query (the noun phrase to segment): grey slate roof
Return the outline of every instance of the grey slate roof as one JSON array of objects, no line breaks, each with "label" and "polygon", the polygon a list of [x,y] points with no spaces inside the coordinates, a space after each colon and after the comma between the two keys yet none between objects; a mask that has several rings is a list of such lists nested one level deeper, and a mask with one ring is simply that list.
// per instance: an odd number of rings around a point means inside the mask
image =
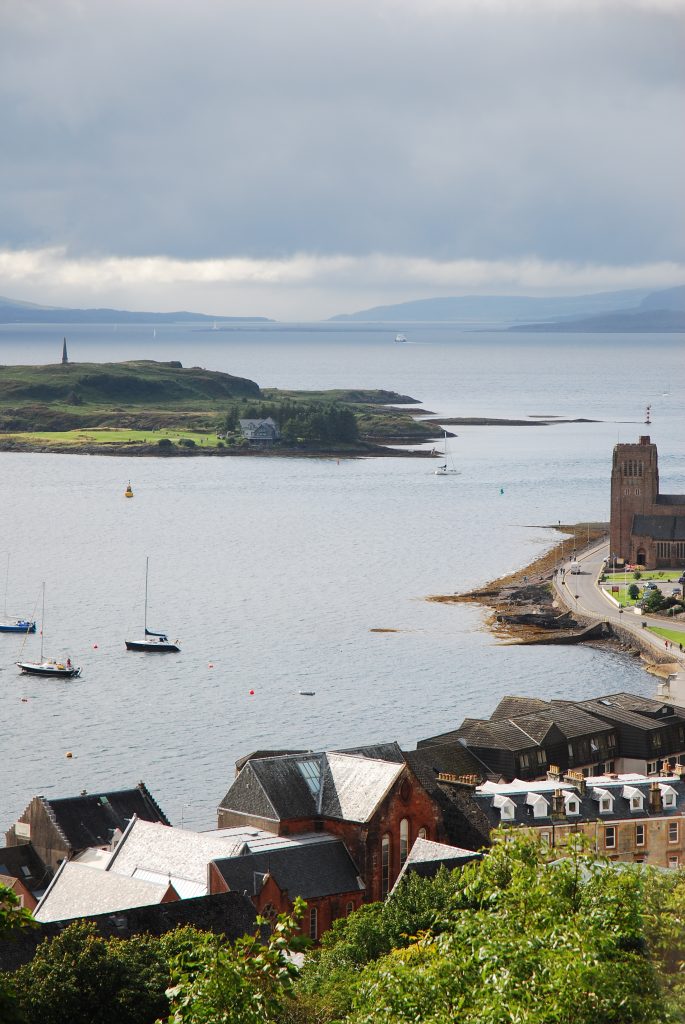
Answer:
[{"label": "grey slate roof", "polygon": [[503,696],[491,715],[489,720],[494,721],[502,718],[507,719],[531,713],[535,711],[543,711],[549,707],[549,702],[542,699],[523,696]]},{"label": "grey slate roof", "polygon": [[[641,781],[627,777],[622,779],[612,779],[604,777],[593,777],[587,780],[586,791],[583,796],[574,784],[563,782],[530,782],[518,781],[508,786],[498,787],[498,791],[508,797],[515,804],[515,817],[510,821],[502,821],[500,810],[493,803],[495,791],[476,791],[472,798],[487,816],[493,828],[503,824],[543,827],[552,823],[569,824],[575,821],[604,821],[610,823],[621,820],[639,821],[652,817],[672,817],[681,818],[685,804],[685,781],[674,777],[652,778]],[[560,820],[551,818],[552,796],[555,789],[574,793],[580,804],[580,813]],[[654,814],[649,810],[649,797],[650,785],[656,781],[673,788],[677,794],[676,807],[664,808]],[[542,793],[549,803],[550,815],[534,818],[532,806],[525,802],[529,793]],[[600,813],[600,803],[592,794],[598,790],[606,790],[614,797],[613,811]],[[622,795],[625,787],[637,789],[644,797],[643,810],[631,810],[629,798]]]},{"label": "grey slate roof", "polygon": [[46,888],[52,877],[52,871],[42,860],[31,843],[23,843],[19,845],[0,848],[0,874],[8,875],[19,879],[34,896],[39,895]]},{"label": "grey slate roof", "polygon": [[52,882],[34,911],[35,919],[42,922],[72,919],[95,914],[108,913],[161,902],[170,887],[168,883],[153,883],[108,872],[73,861],[64,860],[60,866]]},{"label": "grey slate roof", "polygon": [[401,762],[376,759],[362,755],[331,751],[253,760],[246,764],[221,803],[222,809],[271,820],[325,817],[362,822],[368,820],[404,768],[404,758]]},{"label": "grey slate roof", "polygon": [[123,832],[134,815],[143,820],[159,822],[169,826],[168,820],[143,783],[132,789],[57,799],[41,798],[47,810],[73,850],[83,850],[89,847],[108,845],[117,829]]},{"label": "grey slate roof", "polygon": [[458,847],[417,838],[414,843],[407,859],[401,869],[394,886],[393,891],[399,886],[403,878],[409,873],[413,873],[423,877],[434,877],[443,866],[449,870],[463,866],[471,861],[481,859],[482,855],[478,852]]},{"label": "grey slate roof", "polygon": [[255,896],[261,889],[264,877],[268,874],[272,876],[282,891],[286,892],[292,901],[298,896],[307,899],[357,892],[364,888],[355,865],[341,840],[331,841],[329,837],[322,837],[322,842],[303,844],[292,843],[288,846],[258,853],[251,852],[245,855],[214,861],[215,865],[231,889]]},{"label": "grey slate roof", "polygon": [[[681,515],[670,516],[654,515],[646,515],[634,514],[631,532],[634,536],[643,537],[648,537],[655,540],[685,540],[685,516]],[[681,500],[685,505],[685,497]]]}]

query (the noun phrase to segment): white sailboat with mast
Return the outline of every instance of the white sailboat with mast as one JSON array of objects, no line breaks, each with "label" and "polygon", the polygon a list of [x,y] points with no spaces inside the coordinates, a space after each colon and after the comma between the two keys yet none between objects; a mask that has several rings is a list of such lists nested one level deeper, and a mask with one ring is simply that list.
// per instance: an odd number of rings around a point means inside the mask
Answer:
[{"label": "white sailboat with mast", "polygon": [[460,475],[460,472],[454,464],[454,460],[452,455],[448,448],[448,434],[446,430],[444,433],[444,452],[445,462],[436,468],[434,474],[439,476],[450,475]]},{"label": "white sailboat with mast", "polygon": [[178,643],[169,641],[167,635],[149,630],[147,626],[148,592],[149,568],[149,557],[146,557],[145,588],[144,633],[143,639],[125,640],[126,650],[157,653],[180,652],[180,647]]},{"label": "white sailboat with mast", "polygon": [[45,594],[45,581],[42,585],[42,602],[40,635],[41,639],[40,652],[40,662],[18,661],[17,665],[23,673],[52,678],[75,678],[81,675],[81,668],[72,664],[69,656],[63,662],[44,657]]}]

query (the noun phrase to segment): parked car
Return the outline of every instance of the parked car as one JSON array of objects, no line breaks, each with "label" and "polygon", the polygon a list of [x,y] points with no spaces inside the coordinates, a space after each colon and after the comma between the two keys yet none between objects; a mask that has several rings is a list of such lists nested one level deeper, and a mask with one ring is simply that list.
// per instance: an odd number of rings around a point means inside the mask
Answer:
[{"label": "parked car", "polygon": [[657,590],[658,588],[655,582],[649,581],[645,586],[645,591],[650,591]]}]

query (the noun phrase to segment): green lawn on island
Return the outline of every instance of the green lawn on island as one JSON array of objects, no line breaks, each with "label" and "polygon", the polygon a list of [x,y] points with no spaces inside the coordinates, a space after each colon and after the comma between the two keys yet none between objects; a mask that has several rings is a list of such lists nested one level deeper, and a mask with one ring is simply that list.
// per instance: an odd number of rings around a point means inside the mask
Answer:
[{"label": "green lawn on island", "polygon": [[80,429],[65,431],[48,431],[17,433],[8,436],[28,444],[52,444],[82,446],[88,444],[134,444],[139,443],[156,444],[161,438],[167,438],[176,444],[181,438],[189,439],[204,447],[215,447],[219,439],[215,434],[188,430],[171,429],[151,430],[141,430],[121,428],[111,428],[109,429]]},{"label": "green lawn on island", "polygon": [[685,646],[685,632],[666,628],[649,626],[647,630],[676,644],[681,644]]}]

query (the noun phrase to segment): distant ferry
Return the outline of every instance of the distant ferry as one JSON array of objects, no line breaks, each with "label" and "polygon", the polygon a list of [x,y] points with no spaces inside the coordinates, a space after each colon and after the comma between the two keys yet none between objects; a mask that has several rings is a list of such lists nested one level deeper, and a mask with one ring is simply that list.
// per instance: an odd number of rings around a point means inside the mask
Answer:
[{"label": "distant ferry", "polygon": [[397,334],[395,338],[395,342],[398,343],[406,343],[408,339],[402,334]]}]

